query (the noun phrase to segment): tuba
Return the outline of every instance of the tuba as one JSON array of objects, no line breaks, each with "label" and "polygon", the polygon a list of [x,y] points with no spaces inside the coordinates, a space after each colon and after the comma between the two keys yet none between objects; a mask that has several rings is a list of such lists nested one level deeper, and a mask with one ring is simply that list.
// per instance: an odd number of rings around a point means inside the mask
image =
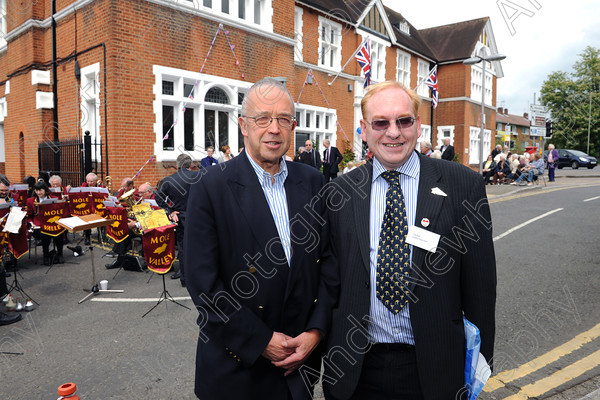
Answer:
[{"label": "tuba", "polygon": [[[139,200],[136,200],[134,194],[136,189],[131,189],[123,194],[122,196],[118,198],[118,203],[124,203],[127,210],[128,218],[132,220],[137,220],[136,216],[133,210],[133,206],[137,205],[139,202]],[[141,235],[141,231],[137,228],[132,229],[136,235]]]}]

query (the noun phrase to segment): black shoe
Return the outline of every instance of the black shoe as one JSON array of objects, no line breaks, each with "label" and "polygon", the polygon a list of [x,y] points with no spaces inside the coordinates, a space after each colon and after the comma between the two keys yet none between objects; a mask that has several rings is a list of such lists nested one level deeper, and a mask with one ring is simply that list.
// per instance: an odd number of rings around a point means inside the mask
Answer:
[{"label": "black shoe", "polygon": [[104,255],[104,256],[112,258],[114,258],[118,256],[114,251],[109,251],[109,252]]},{"label": "black shoe", "polygon": [[180,279],[181,277],[180,271],[178,271],[176,272],[171,275],[171,279]]},{"label": "black shoe", "polygon": [[118,259],[109,264],[106,264],[105,267],[106,269],[110,269],[121,268],[122,266],[121,261]]},{"label": "black shoe", "polygon": [[84,241],[84,243],[87,247],[88,246],[92,243],[91,242],[89,237],[86,237]]},{"label": "black shoe", "polygon": [[52,265],[52,260],[50,256],[43,256],[43,265],[47,266]]},{"label": "black shoe", "polygon": [[5,272],[5,277],[11,277],[11,273],[7,272]]},{"label": "black shoe", "polygon": [[180,281],[182,287],[186,287],[185,279],[184,281],[183,279],[181,280]]},{"label": "black shoe", "polygon": [[64,259],[62,254],[56,254],[54,257],[53,263],[56,264],[64,264]]},{"label": "black shoe", "polygon": [[20,321],[23,317],[19,314],[14,314],[10,315],[0,312],[0,325],[7,325]]}]

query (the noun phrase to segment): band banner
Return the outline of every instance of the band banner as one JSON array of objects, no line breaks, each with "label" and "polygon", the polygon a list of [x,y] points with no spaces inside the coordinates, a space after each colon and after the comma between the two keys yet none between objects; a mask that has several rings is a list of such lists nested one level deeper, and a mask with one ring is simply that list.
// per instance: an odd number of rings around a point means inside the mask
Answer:
[{"label": "band banner", "polygon": [[124,240],[129,236],[128,221],[128,213],[126,208],[122,207],[105,207],[105,218],[115,220],[112,224],[107,226],[106,232],[108,237],[109,237],[117,243],[118,243]]},{"label": "band banner", "polygon": [[76,192],[74,193],[70,192],[69,195],[70,211],[72,216],[82,216],[91,214],[94,212],[94,208],[93,199],[89,192]]},{"label": "band banner", "polygon": [[103,201],[107,200],[108,194],[109,193],[92,192],[93,201],[94,203],[95,213],[101,216],[101,217],[106,218],[105,205],[104,207]]},{"label": "band banner", "polygon": [[11,190],[10,193],[11,198],[16,202],[17,202],[20,207],[26,207],[26,203],[28,195],[28,191],[26,190]]},{"label": "band banner", "polygon": [[69,208],[67,202],[56,202],[58,203],[44,204],[40,204],[38,214],[40,221],[40,233],[55,237],[62,234],[66,229],[56,223],[59,219],[64,218],[69,216]]},{"label": "band banner", "polygon": [[9,250],[17,260],[18,259],[29,252],[27,238],[27,231],[26,222],[23,218],[23,222],[17,234],[9,234],[8,245],[9,243]]},{"label": "band banner", "polygon": [[175,234],[174,230],[175,224],[152,229],[144,232],[143,237],[143,251],[148,269],[156,273],[165,274],[170,270],[175,257]]}]

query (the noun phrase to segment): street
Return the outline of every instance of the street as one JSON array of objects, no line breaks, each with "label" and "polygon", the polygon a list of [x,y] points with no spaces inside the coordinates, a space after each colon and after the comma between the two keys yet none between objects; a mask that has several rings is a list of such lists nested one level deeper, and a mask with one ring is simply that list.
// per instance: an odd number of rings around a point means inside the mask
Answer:
[{"label": "street", "polygon": [[[110,289],[123,289],[125,293],[102,293],[78,305],[86,294],[82,289],[91,287],[92,275],[89,251],[77,258],[65,248],[66,264],[49,268],[41,265],[41,248],[35,265],[33,251],[21,259],[19,280],[27,293],[41,304],[34,311],[24,314],[24,321],[0,328],[0,351],[13,354],[0,354],[0,399],[48,399],[57,397],[56,390],[62,383],[75,382],[81,399],[193,399],[194,362],[197,336],[196,315],[186,289],[166,276],[166,288],[175,299],[193,310],[188,310],[173,303],[161,304],[144,318],[143,314],[156,304],[163,287],[161,276],[151,273],[124,271],[106,270],[103,265],[113,260],[102,256],[110,248],[104,244],[93,251],[97,280],[108,279]],[[600,374],[600,342],[599,271],[600,181],[592,171],[578,169],[576,178],[561,177],[546,186],[520,188],[508,185],[488,187],[493,220],[498,274],[497,326],[494,366],[495,371],[481,399],[523,399],[555,396],[574,386],[582,389],[568,398],[578,399],[598,388],[597,378]],[[573,173],[572,169],[562,169],[561,173]]]}]

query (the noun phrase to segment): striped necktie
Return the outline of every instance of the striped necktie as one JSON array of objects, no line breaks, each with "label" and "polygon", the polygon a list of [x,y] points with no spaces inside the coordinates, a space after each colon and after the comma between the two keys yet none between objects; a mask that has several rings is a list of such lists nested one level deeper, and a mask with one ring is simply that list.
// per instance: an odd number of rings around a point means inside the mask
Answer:
[{"label": "striped necktie", "polygon": [[386,171],[380,175],[388,182],[389,186],[386,195],[386,207],[381,227],[377,258],[376,285],[376,293],[381,302],[394,314],[398,314],[408,301],[408,297],[405,293],[409,271],[409,246],[405,241],[408,231],[406,212],[402,191],[400,187],[398,171]]}]

